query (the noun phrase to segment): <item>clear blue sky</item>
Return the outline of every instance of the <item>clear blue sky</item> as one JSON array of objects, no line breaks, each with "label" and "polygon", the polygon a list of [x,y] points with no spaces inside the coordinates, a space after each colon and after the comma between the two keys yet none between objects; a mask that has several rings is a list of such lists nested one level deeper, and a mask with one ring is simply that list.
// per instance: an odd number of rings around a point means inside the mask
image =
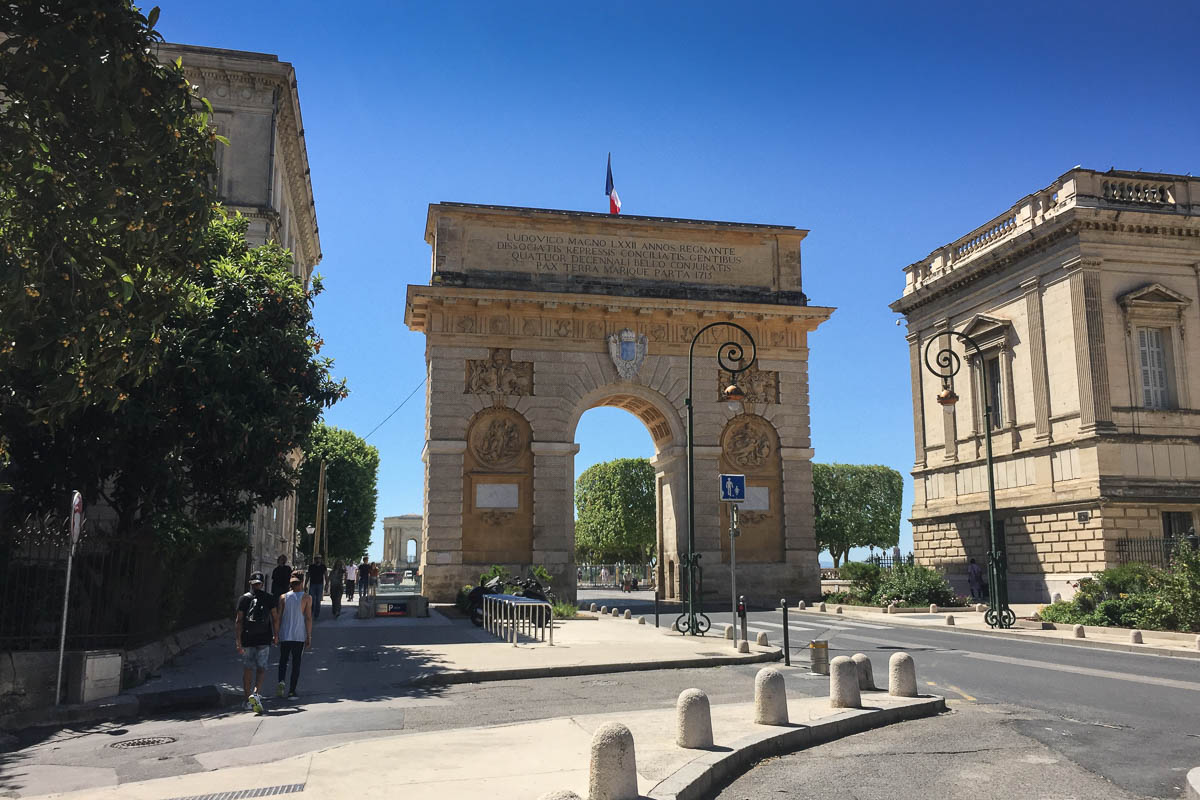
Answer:
[{"label": "clear blue sky", "polygon": [[[329,411],[326,420],[364,435],[398,405],[423,377],[424,339],[403,326],[405,285],[428,282],[430,253],[422,238],[428,202],[451,201],[602,211],[605,157],[612,151],[615,182],[627,213],[796,225],[811,230],[803,249],[805,289],[812,303],[839,309],[811,339],[811,431],[818,461],[887,464],[906,475],[905,518],[910,510],[913,443],[906,344],[888,304],[902,292],[902,268],[975,227],[1074,166],[1198,172],[1195,32],[1200,29],[1200,6],[1194,2],[911,3],[456,3],[163,0],[159,29],[169,41],[273,53],[296,67],[323,250],[327,292],[317,301],[317,324],[352,395]],[[381,452],[379,516],[422,511],[423,392],[369,439]],[[609,458],[652,455],[651,439],[639,421],[621,410],[595,409],[579,425],[577,470]],[[911,548],[911,532],[904,522],[901,546]],[[382,535],[377,532],[371,553],[380,555]]]}]

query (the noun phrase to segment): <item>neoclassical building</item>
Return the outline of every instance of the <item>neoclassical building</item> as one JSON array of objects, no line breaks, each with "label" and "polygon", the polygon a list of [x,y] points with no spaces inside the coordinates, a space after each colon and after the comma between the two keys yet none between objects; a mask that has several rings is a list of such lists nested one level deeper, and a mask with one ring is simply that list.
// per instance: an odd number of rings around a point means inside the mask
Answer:
[{"label": "neoclassical building", "polygon": [[[584,412],[599,405],[623,408],[643,421],[655,444],[658,584],[668,598],[684,594],[688,537],[686,400],[690,373],[693,380],[695,483],[695,552],[700,553],[706,596],[716,600],[730,590],[728,516],[718,497],[718,473],[745,473],[748,485],[736,555],[739,589],[756,601],[817,596],[819,575],[812,519],[812,478],[807,376],[808,336],[833,310],[809,305],[801,287],[800,243],[807,232],[789,227],[450,203],[430,205],[425,235],[433,253],[430,285],[409,285],[404,322],[427,338],[425,482],[421,564],[424,595],[444,602],[494,563],[521,574],[534,564],[546,566],[561,597],[575,597],[573,498],[576,425]],[[733,380],[722,364],[735,372],[745,399],[731,404],[724,390]],[[758,348],[753,366],[748,341],[735,325],[749,333]],[[740,354],[721,346],[729,341],[747,348]]]},{"label": "neoclassical building", "polygon": [[[322,257],[295,73],[291,63],[281,62],[276,55],[170,43],[159,45],[160,61],[181,60],[186,75],[213,107],[213,123],[218,133],[229,139],[229,145],[216,147],[218,193],[224,207],[249,218],[248,242],[257,245],[273,240],[290,250],[294,257],[294,274],[306,283]],[[297,520],[295,495],[259,508],[247,523],[251,549],[250,569],[270,570],[279,554],[294,558],[299,528],[311,521]],[[298,450],[292,458],[303,457]]]},{"label": "neoclassical building", "polygon": [[417,513],[383,517],[384,541],[382,563],[393,568],[417,568],[420,562],[422,531],[422,516]]},{"label": "neoclassical building", "polygon": [[[998,522],[1006,538],[1012,600],[1047,600],[1052,592],[1071,593],[1070,583],[1093,572],[1152,551],[1143,540],[1183,536],[1195,525],[1200,506],[1200,182],[1188,176],[1074,168],[989,221],[906,268],[904,295],[890,307],[907,319],[915,444],[913,530],[916,558],[962,579],[969,557],[987,564],[987,476],[984,464],[985,430],[991,430],[995,454],[994,475]],[[964,363],[953,384],[960,402],[944,408],[934,401],[944,384],[923,363],[931,341],[930,357],[949,343]],[[952,330],[970,334],[983,352],[974,354],[944,332]]]}]

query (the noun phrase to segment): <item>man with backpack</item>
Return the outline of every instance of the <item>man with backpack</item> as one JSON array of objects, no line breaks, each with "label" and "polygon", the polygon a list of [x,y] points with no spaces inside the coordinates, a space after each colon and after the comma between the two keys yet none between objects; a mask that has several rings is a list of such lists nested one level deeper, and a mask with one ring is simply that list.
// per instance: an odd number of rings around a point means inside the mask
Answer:
[{"label": "man with backpack", "polygon": [[279,620],[276,597],[263,589],[266,577],[262,572],[253,572],[249,581],[250,590],[239,599],[235,624],[236,651],[241,658],[243,668],[244,710],[250,710],[262,715],[263,709],[260,692],[268,664],[272,642],[277,641]]}]

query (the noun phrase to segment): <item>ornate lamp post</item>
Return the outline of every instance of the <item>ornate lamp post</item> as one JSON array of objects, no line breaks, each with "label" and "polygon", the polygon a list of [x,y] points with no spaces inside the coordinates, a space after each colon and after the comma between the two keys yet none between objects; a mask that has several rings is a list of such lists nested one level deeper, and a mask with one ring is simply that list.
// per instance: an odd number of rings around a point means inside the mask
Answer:
[{"label": "ornate lamp post", "polygon": [[[984,390],[985,409],[984,422],[988,492],[988,525],[990,546],[988,556],[989,578],[989,607],[984,619],[991,628],[1011,628],[1015,623],[1015,614],[1008,605],[1006,543],[1003,536],[997,536],[995,517],[995,501],[991,423],[992,407]],[[943,380],[943,389],[937,396],[937,402],[949,413],[959,399],[952,387],[952,378],[961,370],[962,360],[949,346],[938,350],[934,363],[930,361],[930,352],[936,339],[930,339],[925,348],[924,357],[926,369]],[[969,335],[951,330],[947,334],[957,338],[973,349],[976,356],[982,359],[982,352],[978,345]]]},{"label": "ornate lamp post", "polygon": [[683,564],[687,572],[687,590],[685,611],[676,619],[676,627],[682,633],[701,636],[711,627],[711,620],[703,613],[701,596],[702,572],[699,564],[700,554],[695,552],[695,506],[694,453],[693,357],[696,344],[704,333],[710,329],[722,326],[734,328],[742,333],[749,342],[750,356],[748,363],[742,364],[745,351],[741,342],[727,341],[717,348],[718,366],[731,374],[731,384],[722,391],[726,400],[737,401],[744,399],[746,394],[737,386],[737,376],[751,367],[756,362],[756,345],[749,331],[736,323],[722,321],[708,324],[697,331],[691,342],[688,360],[688,389],[685,403],[687,411],[687,461],[688,551]]}]

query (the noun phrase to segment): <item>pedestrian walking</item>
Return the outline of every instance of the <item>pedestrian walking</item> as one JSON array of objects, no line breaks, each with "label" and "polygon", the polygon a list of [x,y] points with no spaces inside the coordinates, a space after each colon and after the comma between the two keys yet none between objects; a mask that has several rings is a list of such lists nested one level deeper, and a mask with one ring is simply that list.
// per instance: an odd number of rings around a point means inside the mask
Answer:
[{"label": "pedestrian walking", "polygon": [[335,563],[330,574],[330,594],[334,617],[340,616],[341,610],[341,604],[344,586],[345,568],[342,561],[338,559]]},{"label": "pedestrian walking", "polygon": [[360,600],[367,595],[369,587],[369,580],[371,572],[371,568],[367,556],[363,556],[361,564],[357,567],[358,588],[360,596]]},{"label": "pedestrian walking", "polygon": [[271,584],[270,593],[277,598],[280,597],[289,590],[289,582],[292,572],[292,568],[287,562],[287,556],[282,554],[277,558],[277,565],[273,570],[271,574]]},{"label": "pedestrian walking", "polygon": [[325,591],[325,583],[327,575],[327,568],[320,555],[315,555],[313,564],[309,566],[307,574],[308,586],[308,592],[313,600],[313,610],[312,614],[314,619],[319,618],[321,604]]},{"label": "pedestrian walking", "polygon": [[281,599],[281,607],[278,638],[280,653],[278,672],[277,696],[283,697],[285,692],[285,679],[290,661],[291,667],[290,682],[287,686],[287,697],[294,698],[298,697],[297,687],[303,651],[312,649],[312,597],[303,591],[303,578],[293,577],[290,584],[290,591]]},{"label": "pedestrian walking", "polygon": [[979,601],[983,599],[984,594],[983,585],[983,572],[981,567],[974,558],[970,558],[967,573],[969,586],[972,599]]},{"label": "pedestrian walking", "polygon": [[353,599],[356,581],[356,569],[355,564],[351,563],[346,566],[345,582],[347,601],[352,601]]},{"label": "pedestrian walking", "polygon": [[261,688],[268,662],[271,644],[278,637],[279,621],[276,597],[264,590],[265,576],[262,572],[255,572],[250,575],[249,590],[239,599],[235,623],[235,634],[236,650],[241,659],[243,670],[244,710],[250,710],[262,715]]}]

